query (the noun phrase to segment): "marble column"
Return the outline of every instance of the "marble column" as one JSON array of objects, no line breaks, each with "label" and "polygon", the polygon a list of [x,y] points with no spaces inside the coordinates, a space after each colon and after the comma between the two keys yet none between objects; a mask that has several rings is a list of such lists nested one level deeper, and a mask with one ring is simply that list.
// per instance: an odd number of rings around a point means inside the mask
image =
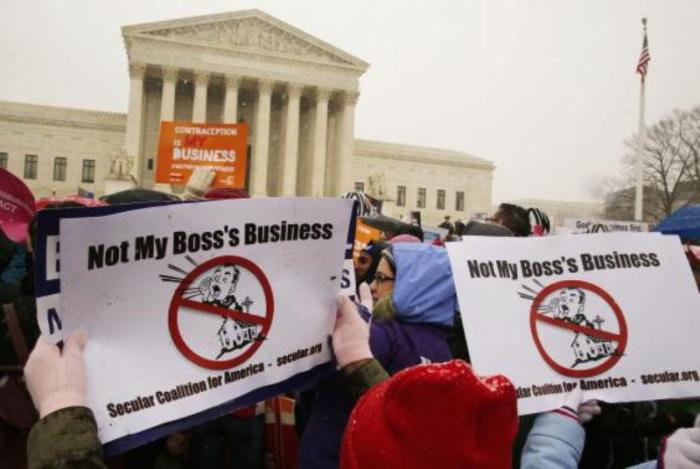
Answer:
[{"label": "marble column", "polygon": [[142,164],[140,146],[141,148],[142,124],[143,102],[143,84],[145,72],[145,64],[132,63],[129,65],[130,85],[130,92],[128,108],[126,135],[126,152],[129,158],[133,158],[132,174],[137,182],[141,183]]},{"label": "marble column", "polygon": [[163,69],[162,75],[163,77],[160,121],[173,121],[175,108],[176,87],[178,75],[178,69],[169,67]]},{"label": "marble column", "polygon": [[255,134],[250,186],[252,196],[267,196],[267,174],[269,155],[269,143],[271,100],[271,96],[274,82],[266,80],[260,80],[258,86],[259,91],[255,125]]},{"label": "marble column", "polygon": [[192,121],[196,123],[202,123],[206,122],[207,88],[208,90],[209,76],[209,72],[197,71],[195,73],[194,102],[193,105]]},{"label": "marble column", "polygon": [[240,78],[235,76],[226,76],[225,80],[226,84],[224,103],[223,123],[237,123],[238,92],[240,83]]},{"label": "marble column", "polygon": [[302,89],[301,85],[290,83],[287,90],[288,99],[286,109],[286,123],[284,147],[283,178],[283,185],[282,196],[297,196],[298,149],[299,139],[300,99]]},{"label": "marble column", "polygon": [[343,108],[341,116],[341,127],[339,147],[336,165],[334,166],[333,185],[333,196],[338,196],[343,193],[353,190],[352,171],[352,166],[354,142],[354,133],[355,109],[359,93],[352,91],[346,91],[343,97]]},{"label": "marble column", "polygon": [[312,173],[311,196],[318,197],[323,197],[325,188],[326,142],[327,138],[328,104],[330,93],[328,89],[318,88],[316,94],[316,108],[314,128],[312,163]]}]

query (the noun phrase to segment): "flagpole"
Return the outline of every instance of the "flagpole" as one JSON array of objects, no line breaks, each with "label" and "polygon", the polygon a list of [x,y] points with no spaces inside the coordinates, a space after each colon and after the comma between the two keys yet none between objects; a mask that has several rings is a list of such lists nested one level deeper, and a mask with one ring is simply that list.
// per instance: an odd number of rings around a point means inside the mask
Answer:
[{"label": "flagpole", "polygon": [[[634,216],[636,221],[642,221],[643,213],[643,183],[644,161],[645,135],[645,74],[641,74],[639,110],[639,117],[638,140],[637,155],[635,163],[636,186],[635,197],[635,214]],[[646,39],[647,23],[647,18],[642,18],[644,36]]]}]

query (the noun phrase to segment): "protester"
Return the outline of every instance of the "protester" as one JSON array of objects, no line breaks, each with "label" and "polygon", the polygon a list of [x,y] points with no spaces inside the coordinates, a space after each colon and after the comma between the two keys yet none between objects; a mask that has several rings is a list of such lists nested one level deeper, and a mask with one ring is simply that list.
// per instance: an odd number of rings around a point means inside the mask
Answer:
[{"label": "protester", "polygon": [[[362,397],[353,410],[343,441],[341,468],[396,467],[408,468],[445,467],[510,468],[510,451],[517,426],[516,396],[513,386],[505,377],[497,376],[481,381],[465,363],[456,360],[449,363],[412,367],[390,378],[370,352],[368,326],[361,318],[355,305],[343,297],[339,306],[339,315],[333,337],[333,344],[338,363],[347,375],[348,385],[356,398]],[[585,435],[582,425],[602,412],[596,400],[583,402],[580,389],[568,394],[564,407],[539,416],[529,435],[520,467],[528,469],[573,469],[579,466]],[[678,430],[667,439],[659,459],[635,467],[639,469],[700,467],[700,415],[694,421],[697,428]]]},{"label": "protester", "polygon": [[528,211],[522,207],[514,204],[502,203],[499,206],[495,214],[490,218],[487,221],[505,226],[516,236],[521,237],[525,237],[530,236],[532,230],[529,219]]},{"label": "protester", "polygon": [[369,284],[373,282],[377,267],[381,258],[381,252],[388,247],[388,244],[382,241],[375,240],[370,242],[353,260],[356,279],[356,282],[358,286],[363,283]]},{"label": "protester", "polygon": [[531,236],[547,236],[550,232],[550,221],[548,216],[538,208],[530,208],[527,210],[531,228]]},{"label": "protester", "polygon": [[442,228],[448,230],[448,235],[451,235],[455,233],[455,227],[451,222],[451,217],[447,214],[444,218],[443,222],[438,225],[439,228]]},{"label": "protester", "polygon": [[[400,243],[391,247],[394,269],[389,266],[385,249],[373,282],[371,296],[378,300],[372,309],[369,342],[373,354],[388,373],[392,374],[416,364],[448,361],[451,357],[446,340],[449,328],[453,322],[456,300],[447,253],[442,249],[424,244]],[[335,372],[328,375],[316,388],[309,419],[300,442],[300,466],[306,468],[336,468],[339,461],[339,450],[343,432],[353,404],[347,392],[347,385],[342,374]],[[369,309],[372,305],[367,286],[363,284],[360,291],[364,306],[362,314],[365,321],[370,319]]]}]

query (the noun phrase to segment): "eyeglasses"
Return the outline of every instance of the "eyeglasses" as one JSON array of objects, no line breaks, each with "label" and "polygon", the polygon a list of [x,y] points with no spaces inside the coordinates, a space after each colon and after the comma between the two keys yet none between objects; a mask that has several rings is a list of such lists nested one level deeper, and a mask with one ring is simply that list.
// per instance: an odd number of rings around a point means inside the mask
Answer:
[{"label": "eyeglasses", "polygon": [[375,276],[375,280],[378,285],[385,282],[390,281],[394,281],[396,277],[389,277],[381,273],[377,273]]}]

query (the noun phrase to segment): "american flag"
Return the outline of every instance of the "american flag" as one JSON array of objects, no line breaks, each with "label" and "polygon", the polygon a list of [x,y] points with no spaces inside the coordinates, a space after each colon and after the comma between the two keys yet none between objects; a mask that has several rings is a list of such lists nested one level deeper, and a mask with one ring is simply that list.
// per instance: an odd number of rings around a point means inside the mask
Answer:
[{"label": "american flag", "polygon": [[648,65],[650,61],[650,55],[648,45],[648,41],[646,32],[645,30],[642,50],[637,64],[636,73],[640,74],[643,81],[647,73]]}]

